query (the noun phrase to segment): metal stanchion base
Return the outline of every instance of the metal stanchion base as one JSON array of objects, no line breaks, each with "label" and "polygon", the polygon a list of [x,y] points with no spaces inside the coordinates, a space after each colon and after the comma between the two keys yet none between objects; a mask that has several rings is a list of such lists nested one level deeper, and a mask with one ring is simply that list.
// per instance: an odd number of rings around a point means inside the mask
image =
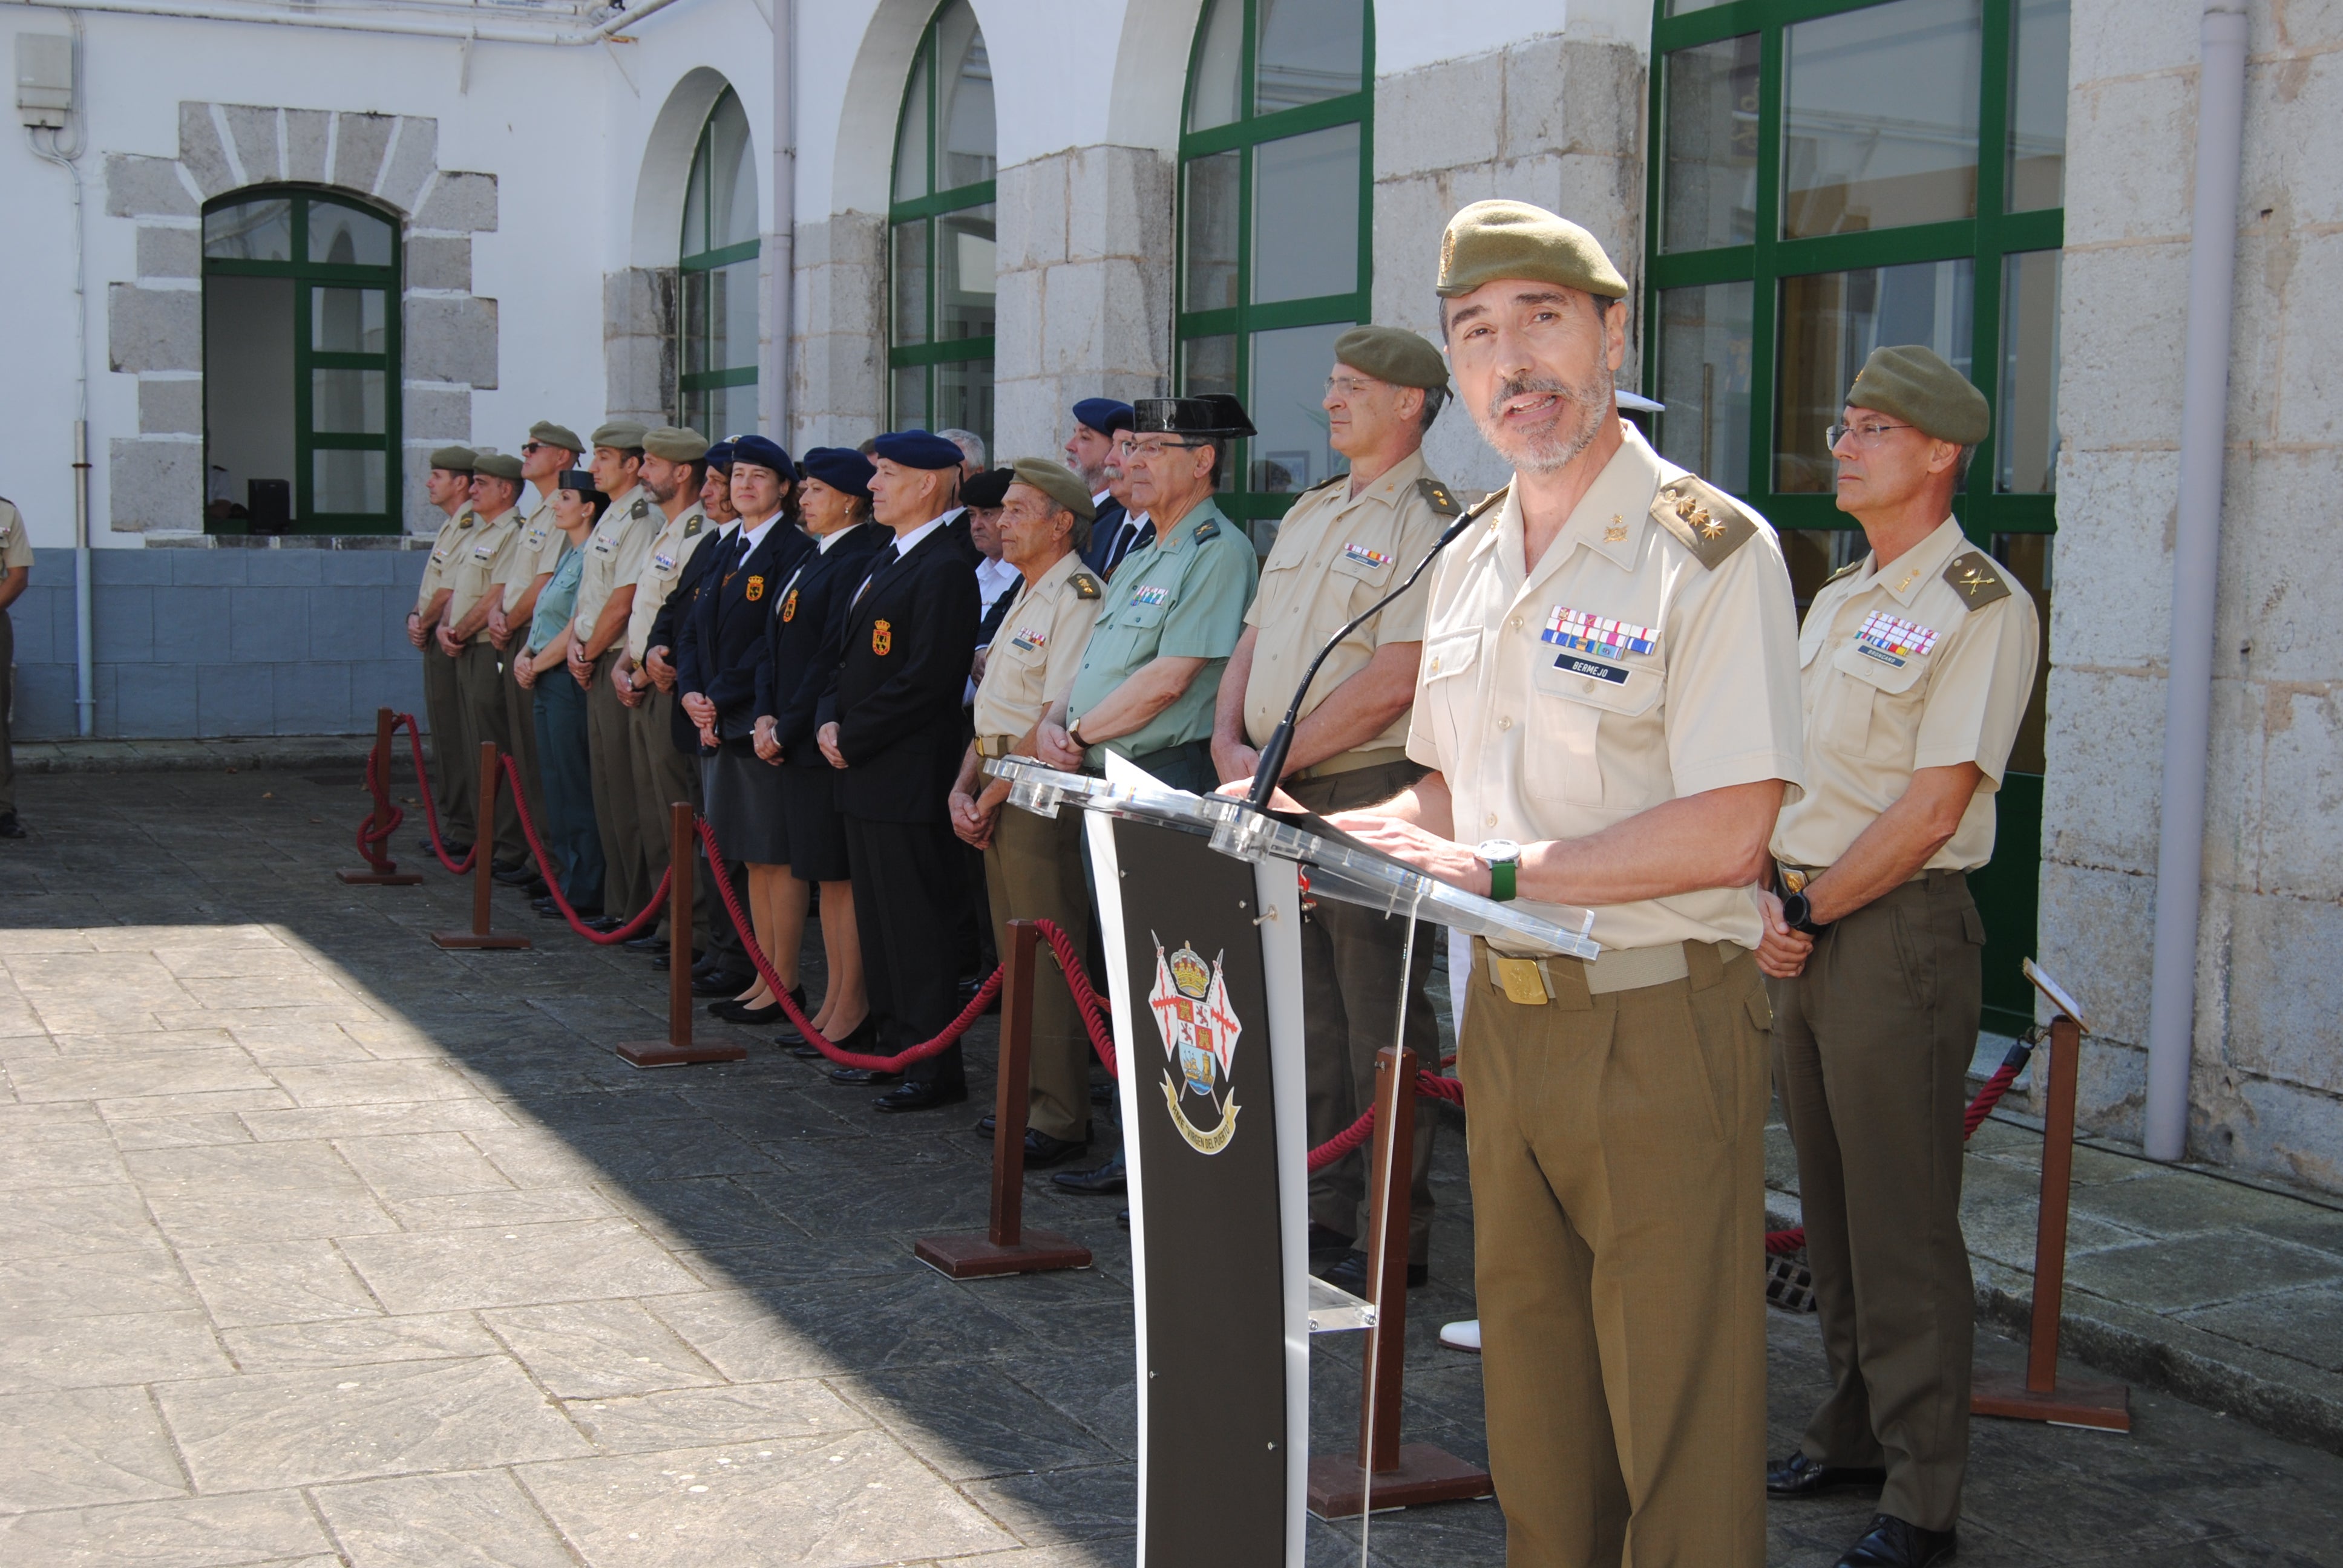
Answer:
[{"label": "metal stanchion base", "polygon": [[666,1040],[625,1042],[614,1047],[617,1055],[632,1066],[642,1069],[747,1060],[749,1054],[745,1047],[737,1043],[691,1044],[679,1047]]},{"label": "metal stanchion base", "polygon": [[920,1238],[913,1250],[918,1260],[952,1279],[966,1279],[1091,1267],[1092,1252],[1068,1238],[1049,1231],[1026,1229],[1018,1243],[998,1246],[983,1236],[943,1236]]},{"label": "metal stanchion base", "polygon": [[1971,1408],[1973,1414],[2026,1420],[2127,1433],[2131,1429],[2127,1383],[2103,1380],[2059,1378],[2051,1392],[2036,1392],[2027,1387],[2024,1373],[1979,1371],[1974,1374]]},{"label": "metal stanchion base", "polygon": [[391,869],[380,871],[369,870],[363,871],[346,869],[337,872],[338,879],[344,883],[353,885],[390,886],[405,886],[420,884],[424,879],[419,873],[396,871],[395,863]]},{"label": "metal stanchion base", "polygon": [[[1372,1483],[1372,1510],[1377,1511],[1493,1495],[1491,1475],[1433,1444],[1404,1444],[1400,1449],[1398,1469],[1374,1473]],[[1312,1457],[1308,1469],[1308,1511],[1324,1519],[1350,1518],[1363,1513],[1361,1462],[1354,1453]]]},{"label": "metal stanchion base", "polygon": [[532,944],[528,939],[516,935],[498,933],[478,934],[468,930],[433,932],[430,940],[442,950],[520,950],[531,948]]}]

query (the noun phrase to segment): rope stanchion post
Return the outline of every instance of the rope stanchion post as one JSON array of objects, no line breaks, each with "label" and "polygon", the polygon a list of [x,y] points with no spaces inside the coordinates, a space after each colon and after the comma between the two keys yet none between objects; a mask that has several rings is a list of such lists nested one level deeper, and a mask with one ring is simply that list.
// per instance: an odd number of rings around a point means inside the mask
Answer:
[{"label": "rope stanchion post", "polygon": [[[486,847],[492,834],[481,832],[470,858],[475,882],[472,923],[470,930],[434,932],[431,939],[437,947],[450,950],[524,950],[533,946],[528,938],[510,933],[497,933],[491,930],[494,855]],[[492,741],[483,741],[479,747],[478,811],[477,821],[492,824],[499,774],[498,749]]]},{"label": "rope stanchion post", "polygon": [[1090,1267],[1091,1251],[1060,1233],[1022,1228],[1023,1161],[1030,1078],[1033,990],[1037,981],[1040,929],[1035,921],[1020,920],[1009,922],[1010,952],[1005,956],[989,1232],[985,1237],[940,1236],[922,1238],[914,1245],[915,1257],[950,1277],[962,1279]]},{"label": "rope stanchion post", "polygon": [[397,862],[387,854],[387,844],[402,815],[392,807],[388,791],[390,746],[394,727],[393,709],[386,706],[378,709],[376,743],[367,764],[367,783],[376,801],[371,818],[359,835],[359,847],[369,864],[367,870],[343,869],[336,874],[342,882],[352,885],[404,886],[419,884],[423,879],[419,873],[398,871]]},{"label": "rope stanchion post", "polygon": [[1419,1075],[1415,1053],[1400,1046],[1377,1052],[1372,1171],[1371,1229],[1367,1253],[1375,1316],[1368,1333],[1363,1372],[1360,1445],[1355,1452],[1313,1457],[1308,1472],[1308,1508],[1322,1518],[1351,1517],[1364,1512],[1492,1495],[1491,1475],[1434,1445],[1401,1443],[1413,1151]]},{"label": "rope stanchion post", "polygon": [[2095,1379],[2059,1379],[2057,1365],[2071,1179],[2081,1025],[2062,1013],[2050,1025],[2045,1068],[2047,1086],[2028,1363],[2025,1375],[1980,1370],[1973,1375],[1972,1413],[2128,1432],[2131,1428],[2127,1383]]},{"label": "rope stanchion post", "polygon": [[691,951],[695,813],[688,802],[671,802],[671,836],[669,885],[670,936],[669,972],[669,1029],[666,1040],[624,1042],[615,1048],[618,1057],[639,1069],[744,1060],[749,1052],[734,1039],[709,1044],[695,1044],[692,1038]]}]

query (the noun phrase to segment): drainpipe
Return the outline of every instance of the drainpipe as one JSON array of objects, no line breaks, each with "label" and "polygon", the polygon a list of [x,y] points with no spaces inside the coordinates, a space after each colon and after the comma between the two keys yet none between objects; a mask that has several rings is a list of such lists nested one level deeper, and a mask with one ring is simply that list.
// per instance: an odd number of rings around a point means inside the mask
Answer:
[{"label": "drainpipe", "polygon": [[2202,18],[2199,102],[2179,457],[2179,484],[2168,661],[2157,916],[2154,940],[2144,1145],[2150,1158],[2173,1162],[2186,1154],[2192,1070],[2195,997],[2237,213],[2240,186],[2247,27],[2242,0],[2207,0]]},{"label": "drainpipe", "polygon": [[795,0],[773,0],[774,65],[772,146],[774,149],[772,298],[770,315],[772,343],[768,357],[771,371],[771,437],[787,447],[791,442],[790,378],[793,292],[796,133],[794,106]]}]

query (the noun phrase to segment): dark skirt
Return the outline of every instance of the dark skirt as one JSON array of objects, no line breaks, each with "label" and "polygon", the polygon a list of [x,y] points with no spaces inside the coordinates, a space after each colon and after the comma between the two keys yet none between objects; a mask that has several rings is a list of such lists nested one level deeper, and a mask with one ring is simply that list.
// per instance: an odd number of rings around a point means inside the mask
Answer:
[{"label": "dark skirt", "polygon": [[789,769],[768,763],[757,756],[750,741],[727,741],[710,762],[706,774],[706,811],[726,859],[761,865],[783,865],[790,860],[790,840],[787,825],[782,777]]},{"label": "dark skirt", "polygon": [[819,769],[794,766],[782,769],[791,869],[795,877],[807,882],[845,881],[850,875],[843,823],[836,803],[837,771],[826,764]]}]

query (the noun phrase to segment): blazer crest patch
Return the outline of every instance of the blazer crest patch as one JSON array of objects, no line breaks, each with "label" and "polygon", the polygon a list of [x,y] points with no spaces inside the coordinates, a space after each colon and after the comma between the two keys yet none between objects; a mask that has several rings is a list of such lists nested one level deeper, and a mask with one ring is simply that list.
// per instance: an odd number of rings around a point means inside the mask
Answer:
[{"label": "blazer crest patch", "polygon": [[891,652],[892,638],[890,621],[880,619],[874,623],[871,637],[871,650],[874,656],[884,657]]},{"label": "blazer crest patch", "polygon": [[796,613],[799,602],[799,590],[792,588],[785,597],[780,608],[780,619],[785,623],[792,621]]},{"label": "blazer crest patch", "polygon": [[766,578],[760,575],[751,575],[748,579],[745,593],[746,599],[750,602],[755,602],[762,598],[765,591]]}]

